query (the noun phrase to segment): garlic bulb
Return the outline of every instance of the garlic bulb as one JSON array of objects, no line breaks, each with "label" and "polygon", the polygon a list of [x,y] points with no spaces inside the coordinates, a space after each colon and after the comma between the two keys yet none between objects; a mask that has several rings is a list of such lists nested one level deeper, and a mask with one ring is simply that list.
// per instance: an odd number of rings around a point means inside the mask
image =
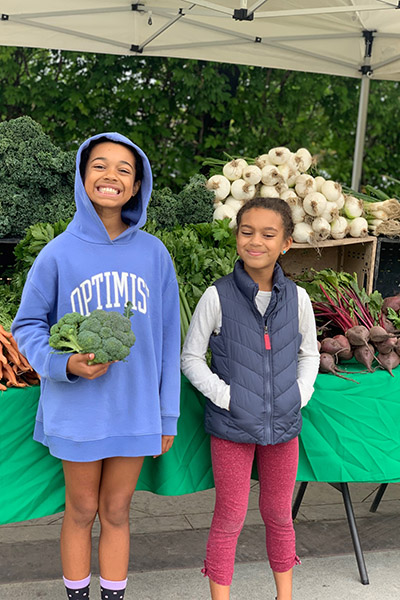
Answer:
[{"label": "garlic bulb", "polygon": [[292,199],[298,200],[298,196],[297,195],[293,189],[289,189],[289,190],[283,192],[280,197],[285,201],[289,201],[287,200]]},{"label": "garlic bulb", "polygon": [[262,198],[279,198],[279,193],[276,188],[277,187],[273,186],[262,185],[258,191],[258,195]]},{"label": "garlic bulb", "polygon": [[256,185],[257,184],[261,181],[261,177],[262,173],[260,168],[255,165],[251,165],[244,168],[242,174],[242,178],[248,183],[252,185]]},{"label": "garlic bulb", "polygon": [[222,220],[225,218],[235,219],[235,223],[236,221],[236,217],[237,211],[232,207],[228,205],[223,204],[215,210],[213,214],[213,220]]},{"label": "garlic bulb", "polygon": [[352,237],[360,238],[368,236],[368,223],[366,219],[362,217],[358,217],[348,222],[349,224],[349,235]]},{"label": "garlic bulb", "polygon": [[297,243],[311,243],[313,232],[312,226],[303,222],[299,223],[295,224],[294,229],[292,236],[294,241]]},{"label": "garlic bulb", "polygon": [[298,196],[303,198],[312,192],[316,192],[316,186],[314,178],[312,176],[305,174],[301,174],[296,178],[295,191]]},{"label": "garlic bulb", "polygon": [[331,237],[334,239],[342,239],[346,236],[348,229],[348,225],[347,221],[343,216],[339,216],[330,223],[331,233]]},{"label": "garlic bulb", "polygon": [[255,164],[261,169],[266,166],[271,164],[268,154],[264,154],[259,156],[255,159]]},{"label": "garlic bulb", "polygon": [[262,172],[261,179],[262,183],[269,186],[272,186],[277,184],[283,182],[283,177],[279,172],[276,166],[272,165],[267,165],[262,168]]},{"label": "garlic bulb", "polygon": [[238,212],[243,205],[244,203],[243,201],[235,199],[234,196],[229,196],[225,201],[225,206],[229,206],[233,208]]},{"label": "garlic bulb", "polygon": [[305,148],[298,149],[294,155],[294,160],[298,170],[302,173],[305,173],[310,167],[312,163],[312,156],[309,151]]},{"label": "garlic bulb", "polygon": [[336,204],[339,210],[340,210],[344,207],[345,201],[345,197],[342,192],[339,196],[339,197],[336,201],[335,199],[335,204]]},{"label": "garlic bulb", "polygon": [[294,187],[296,182],[297,177],[300,175],[300,172],[296,169],[290,166],[289,167],[289,171],[288,176],[286,181],[288,186],[290,187]]},{"label": "garlic bulb", "polygon": [[329,223],[330,223],[339,216],[339,209],[336,203],[327,201],[325,209],[321,216],[322,217]]},{"label": "garlic bulb", "polygon": [[285,147],[277,147],[269,150],[268,155],[271,164],[276,165],[281,165],[287,162],[291,158],[291,153],[289,149]]},{"label": "garlic bulb", "polygon": [[277,183],[274,187],[275,187],[280,197],[281,197],[282,194],[288,191],[289,191],[289,189],[286,183],[282,182],[281,183]]},{"label": "garlic bulb", "polygon": [[357,217],[362,217],[364,210],[364,205],[362,200],[353,196],[346,196],[345,203],[343,209],[344,216],[350,219],[353,219]]},{"label": "garlic bulb", "polygon": [[244,159],[234,159],[224,165],[223,170],[223,174],[228,180],[233,181],[237,180],[237,179],[241,178],[244,167],[245,169],[248,165]]},{"label": "garlic bulb", "polygon": [[220,201],[225,199],[229,195],[231,186],[228,179],[222,175],[214,175],[207,181],[206,185],[207,189],[213,190],[215,194],[215,201]]},{"label": "garlic bulb", "polygon": [[342,191],[341,185],[338,183],[331,180],[327,180],[322,184],[321,189],[321,193],[325,196],[328,201],[334,202],[338,200]]},{"label": "garlic bulb", "polygon": [[310,215],[315,217],[320,216],[324,213],[325,209],[326,209],[327,201],[324,195],[319,192],[311,192],[304,198],[303,203],[303,207],[306,213]]},{"label": "garlic bulb", "polygon": [[231,195],[237,200],[246,201],[251,199],[255,196],[256,190],[256,186],[246,183],[243,179],[239,179],[232,182],[231,189]]},{"label": "garlic bulb", "polygon": [[313,221],[311,226],[316,235],[314,238],[315,241],[322,241],[327,239],[330,235],[331,231],[329,223],[322,217],[316,217]]},{"label": "garlic bulb", "polygon": [[300,204],[294,204],[292,205],[291,206],[291,211],[293,223],[295,224],[303,222],[306,214],[303,208]]},{"label": "garlic bulb", "polygon": [[317,188],[316,191],[321,192],[322,185],[324,184],[326,180],[325,178],[321,176],[317,176],[316,178],[315,176],[315,180]]}]

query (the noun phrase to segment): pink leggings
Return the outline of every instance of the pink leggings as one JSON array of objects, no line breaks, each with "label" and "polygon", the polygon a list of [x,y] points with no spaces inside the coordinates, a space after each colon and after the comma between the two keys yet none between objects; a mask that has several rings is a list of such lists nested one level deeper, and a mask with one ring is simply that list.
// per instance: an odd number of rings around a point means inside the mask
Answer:
[{"label": "pink leggings", "polygon": [[285,443],[263,446],[254,444],[236,443],[211,436],[211,451],[216,494],[215,510],[208,539],[205,566],[203,573],[216,583],[222,585],[230,585],[233,577],[235,556],[237,541],[246,517],[253,459],[256,451],[257,464],[260,488],[259,507],[266,529],[266,543],[267,553],[272,570],[276,572],[286,572],[299,562],[295,549],[295,536],[291,514],[291,507],[298,462],[298,437]]}]

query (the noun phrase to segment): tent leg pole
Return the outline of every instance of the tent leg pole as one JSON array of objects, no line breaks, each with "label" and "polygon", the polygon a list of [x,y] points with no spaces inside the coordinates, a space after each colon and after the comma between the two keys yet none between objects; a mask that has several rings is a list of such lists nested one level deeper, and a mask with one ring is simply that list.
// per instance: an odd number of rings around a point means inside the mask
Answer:
[{"label": "tent leg pole", "polygon": [[354,156],[353,163],[353,167],[351,187],[354,191],[359,191],[361,179],[363,157],[364,151],[365,138],[367,118],[370,83],[370,78],[368,75],[364,75],[361,80],[357,125]]}]

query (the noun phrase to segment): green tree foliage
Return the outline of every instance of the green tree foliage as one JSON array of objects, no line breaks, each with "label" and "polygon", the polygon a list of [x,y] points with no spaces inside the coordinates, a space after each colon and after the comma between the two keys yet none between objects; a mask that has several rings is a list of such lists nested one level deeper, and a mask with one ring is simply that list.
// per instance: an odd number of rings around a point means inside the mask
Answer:
[{"label": "green tree foliage", "polygon": [[[174,59],[85,54],[34,49],[2,47],[0,51],[0,119],[8,119],[27,114],[40,123],[55,142],[65,149],[74,149],[89,135],[103,131],[119,131],[131,137],[148,152],[154,170],[156,187],[170,187],[176,194],[194,173],[207,172],[201,167],[202,159],[209,156],[220,157],[224,154],[255,156],[276,145],[286,145],[293,149],[304,146],[319,157],[318,168],[333,178],[350,185],[359,95],[359,80],[322,75],[247,66]],[[398,171],[400,139],[399,126],[400,118],[399,83],[372,81],[371,86],[363,179],[363,183],[382,186],[382,174],[396,175]]]}]

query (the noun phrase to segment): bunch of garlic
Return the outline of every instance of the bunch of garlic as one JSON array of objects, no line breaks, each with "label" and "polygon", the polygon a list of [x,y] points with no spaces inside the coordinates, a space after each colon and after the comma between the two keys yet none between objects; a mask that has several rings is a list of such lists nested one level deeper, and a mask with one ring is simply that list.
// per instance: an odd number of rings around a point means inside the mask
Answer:
[{"label": "bunch of garlic", "polygon": [[344,196],[340,184],[320,176],[314,177],[307,173],[313,163],[313,157],[306,148],[300,148],[294,153],[285,147],[276,147],[259,156],[250,164],[242,158],[235,159],[223,165],[222,174],[211,176],[206,185],[215,192],[213,220],[229,217],[232,229],[236,224],[236,214],[243,204],[255,196],[264,197],[278,197],[286,201],[290,206],[295,227],[293,236],[294,242],[315,244],[329,238],[340,239],[346,236],[361,237],[368,235],[368,225],[363,216],[364,212],[363,202],[351,196]]}]

